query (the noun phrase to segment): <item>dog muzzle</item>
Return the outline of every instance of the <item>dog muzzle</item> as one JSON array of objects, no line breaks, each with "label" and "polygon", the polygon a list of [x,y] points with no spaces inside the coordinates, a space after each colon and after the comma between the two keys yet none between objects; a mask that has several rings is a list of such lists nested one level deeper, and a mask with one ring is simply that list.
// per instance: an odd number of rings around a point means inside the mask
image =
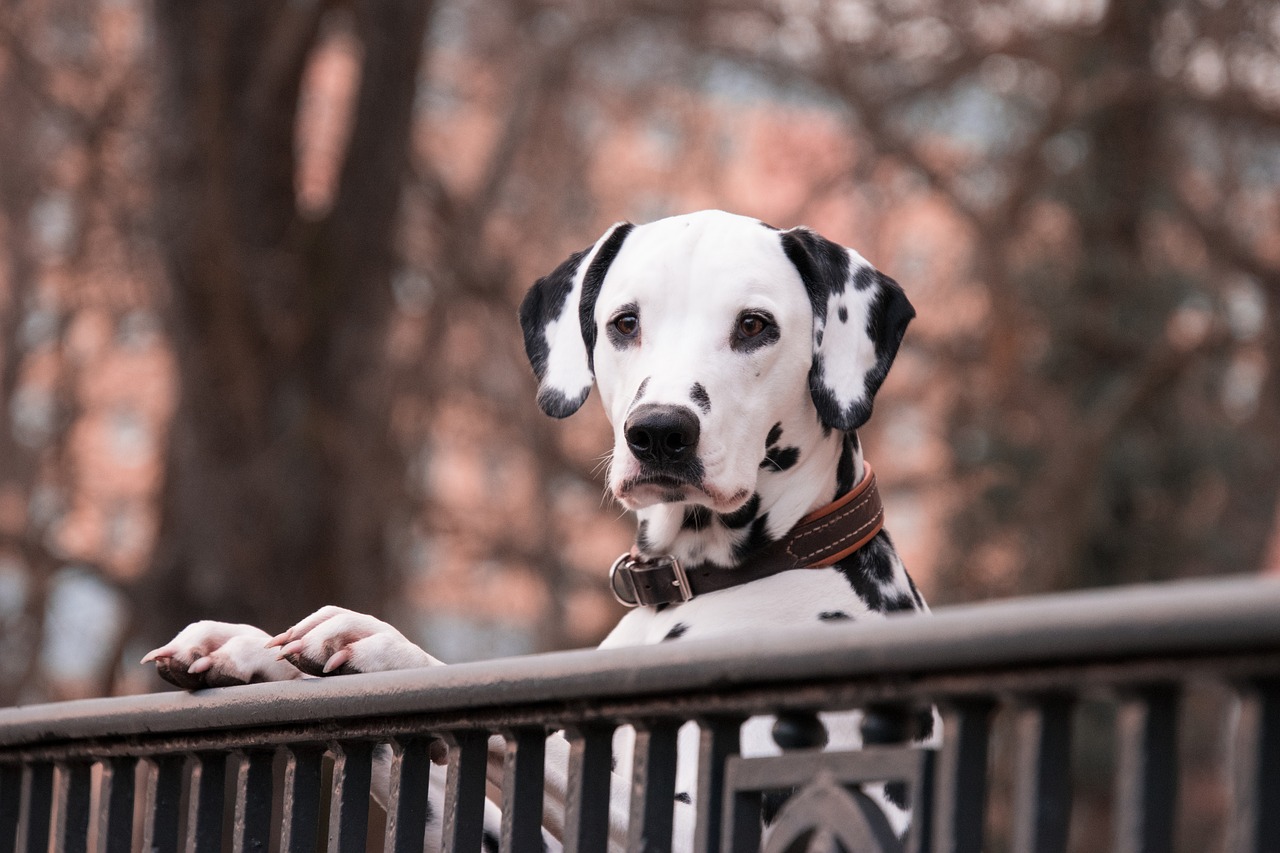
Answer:
[{"label": "dog muzzle", "polygon": [[673,555],[643,558],[629,552],[621,555],[612,565],[609,576],[611,590],[618,601],[629,607],[686,602],[698,595],[748,583],[779,573],[796,569],[829,567],[857,551],[871,541],[883,527],[883,508],[874,473],[869,463],[864,463],[864,477],[857,487],[834,502],[805,516],[780,540],[766,546],[734,567],[701,566],[687,571]]}]

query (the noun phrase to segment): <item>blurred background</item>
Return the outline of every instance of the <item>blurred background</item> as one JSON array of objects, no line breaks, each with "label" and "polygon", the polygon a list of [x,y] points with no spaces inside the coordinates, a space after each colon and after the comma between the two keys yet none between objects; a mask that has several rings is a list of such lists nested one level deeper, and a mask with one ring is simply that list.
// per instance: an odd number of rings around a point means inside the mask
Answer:
[{"label": "blurred background", "polygon": [[0,11],[0,704],[158,689],[160,681],[135,661],[197,617],[251,622],[277,632],[326,602],[381,615],[448,662],[597,643],[619,614],[603,585],[608,563],[630,543],[631,522],[602,495],[607,426],[595,403],[562,423],[539,413],[514,314],[525,288],[612,223],[715,207],[817,230],[858,250],[902,283],[919,312],[862,439],[882,478],[890,532],[933,605],[1014,594],[1215,574],[1280,571],[1280,6],[1263,0],[614,0],[608,3],[519,0],[274,1],[4,0]]}]

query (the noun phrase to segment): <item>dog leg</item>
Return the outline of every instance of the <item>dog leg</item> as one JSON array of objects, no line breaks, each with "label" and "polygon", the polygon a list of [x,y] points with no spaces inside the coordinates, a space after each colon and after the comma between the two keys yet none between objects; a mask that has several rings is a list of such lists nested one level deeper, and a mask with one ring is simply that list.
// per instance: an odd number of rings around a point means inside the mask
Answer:
[{"label": "dog leg", "polygon": [[[389,624],[367,615],[331,606],[320,609],[275,638],[252,626],[205,621],[191,624],[167,644],[144,656],[143,663],[155,661],[159,675],[177,686],[188,690],[264,681],[373,672],[443,665]],[[558,848],[564,836],[570,744],[561,731],[546,739],[543,833],[550,851]],[[504,739],[495,735],[489,741],[486,777],[488,796],[485,820],[486,835],[496,840],[501,818],[496,806],[503,783],[506,751]],[[608,849],[611,853],[625,853],[630,780],[613,772],[611,780]],[[375,753],[372,794],[384,806],[388,800],[390,752],[385,746]],[[433,771],[431,812],[434,818],[427,834],[438,844],[443,766]],[[432,758],[443,764],[444,751]],[[629,754],[620,764],[629,765]]]}]

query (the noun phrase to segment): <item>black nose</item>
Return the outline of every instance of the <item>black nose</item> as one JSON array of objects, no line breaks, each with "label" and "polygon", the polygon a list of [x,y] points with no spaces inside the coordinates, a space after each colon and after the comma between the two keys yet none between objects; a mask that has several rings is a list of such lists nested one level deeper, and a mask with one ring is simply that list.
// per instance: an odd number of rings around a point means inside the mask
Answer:
[{"label": "black nose", "polygon": [[681,461],[691,454],[699,441],[700,429],[698,419],[690,409],[682,406],[648,404],[637,407],[628,419],[624,431],[628,445],[635,457],[641,462],[661,464]]}]

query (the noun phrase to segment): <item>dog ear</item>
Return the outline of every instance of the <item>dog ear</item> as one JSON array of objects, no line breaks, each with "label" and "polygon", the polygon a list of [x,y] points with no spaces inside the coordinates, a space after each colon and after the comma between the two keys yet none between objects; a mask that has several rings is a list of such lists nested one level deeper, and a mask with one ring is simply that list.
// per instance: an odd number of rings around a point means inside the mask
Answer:
[{"label": "dog ear", "polygon": [[837,244],[803,227],[781,233],[784,251],[796,267],[805,286],[813,309],[813,360],[809,375],[810,393],[823,425],[846,432],[864,424],[871,415],[873,400],[891,366],[907,326],[916,313],[898,283],[869,265],[858,253]]},{"label": "dog ear", "polygon": [[618,223],[609,229],[593,246],[572,255],[548,275],[537,280],[522,302],[519,313],[526,353],[539,382],[538,405],[549,415],[561,419],[576,412],[587,398],[594,380],[593,355],[596,334],[594,324],[595,302],[607,271],[633,227],[630,223]]}]

